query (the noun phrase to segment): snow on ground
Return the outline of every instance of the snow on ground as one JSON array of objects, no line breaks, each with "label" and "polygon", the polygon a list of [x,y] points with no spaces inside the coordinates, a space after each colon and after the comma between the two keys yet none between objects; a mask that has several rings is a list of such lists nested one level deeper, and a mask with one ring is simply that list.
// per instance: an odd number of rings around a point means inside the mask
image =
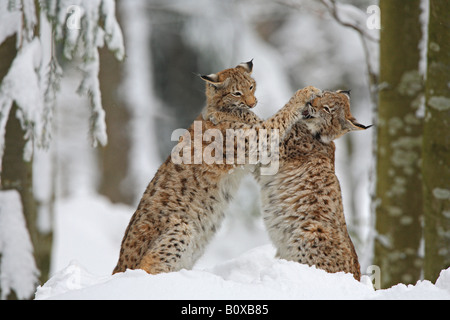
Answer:
[{"label": "snow on ground", "polygon": [[[110,274],[116,262],[122,236],[130,217],[134,210],[128,206],[114,205],[105,199],[98,196],[79,195],[75,197],[58,201],[57,212],[53,274],[50,280],[37,290],[35,298],[40,299],[214,299],[238,300],[243,299],[428,299],[450,299],[450,268],[442,272],[435,286],[430,281],[420,281],[415,285],[408,286],[401,284],[385,290],[374,290],[369,277],[365,276],[362,282],[355,281],[349,273],[330,274],[316,268],[274,258],[275,249],[269,244],[262,225],[248,234],[241,234],[247,229],[237,226],[227,219],[202,260],[191,270],[182,270],[178,272],[155,275],[149,275],[140,270],[132,270],[112,276]],[[251,236],[255,237],[253,243],[243,239]],[[223,253],[222,259],[218,258],[217,252]]]},{"label": "snow on ground", "polygon": [[249,251],[239,257],[206,269],[182,270],[178,272],[155,275],[149,275],[141,270],[132,270],[112,276],[95,276],[78,263],[73,263],[53,276],[46,284],[37,290],[36,299],[183,299],[191,300],[202,299],[206,300],[217,299],[233,300],[318,299],[450,299],[450,268],[442,273],[436,286],[428,281],[419,281],[415,286],[411,285],[407,286],[400,284],[389,289],[375,291],[367,278],[360,282],[353,279],[352,275],[343,273],[333,274],[308,266],[273,258],[274,250],[269,244]]}]

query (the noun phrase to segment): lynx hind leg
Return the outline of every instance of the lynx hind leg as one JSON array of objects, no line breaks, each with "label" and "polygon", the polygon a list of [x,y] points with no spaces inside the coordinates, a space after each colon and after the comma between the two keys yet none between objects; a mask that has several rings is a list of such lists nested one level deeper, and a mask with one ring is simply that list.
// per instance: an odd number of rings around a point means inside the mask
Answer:
[{"label": "lynx hind leg", "polygon": [[121,247],[118,263],[114,269],[112,275],[120,272],[124,272],[128,269],[136,269],[139,262],[141,258],[141,252],[145,251],[148,242],[144,240],[146,240],[150,237],[148,233],[144,234],[140,233],[139,234],[135,224],[133,224],[127,228]]},{"label": "lynx hind leg", "polygon": [[165,273],[173,271],[171,265],[165,262],[164,259],[163,254],[162,256],[160,252],[152,252],[150,251],[145,254],[140,263],[138,267],[138,268],[143,270],[150,274],[154,274]]},{"label": "lynx hind leg", "polygon": [[284,259],[295,261],[312,266],[315,266],[330,273],[344,272],[353,274],[354,278],[359,281],[360,279],[360,268],[355,252],[353,256],[348,247],[342,246],[340,241],[334,241],[331,239],[339,239],[339,237],[330,235],[331,232],[325,228],[318,226],[314,226],[315,231],[304,231],[302,236],[297,239],[296,246],[292,245],[292,250],[285,253]]},{"label": "lynx hind leg", "polygon": [[170,233],[162,235],[160,238],[153,242],[144,254],[137,267],[145,271],[150,274],[155,274],[171,272],[180,270],[183,268],[189,268],[190,266],[186,264],[186,260],[181,258],[187,256],[186,251],[188,250],[190,243],[191,233],[180,226],[170,230]]},{"label": "lynx hind leg", "polygon": [[138,268],[143,270],[150,274],[155,274],[172,272],[180,270],[187,267],[181,263],[181,257],[184,250],[180,250],[180,252],[171,252],[167,251],[162,248],[154,247],[156,248],[151,248],[146,252],[138,265]]}]

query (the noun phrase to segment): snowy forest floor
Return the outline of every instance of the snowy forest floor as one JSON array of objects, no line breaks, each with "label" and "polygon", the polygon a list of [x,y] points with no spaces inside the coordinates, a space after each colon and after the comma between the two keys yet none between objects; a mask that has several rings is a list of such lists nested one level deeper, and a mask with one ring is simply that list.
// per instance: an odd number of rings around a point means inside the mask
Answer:
[{"label": "snowy forest floor", "polygon": [[256,299],[450,299],[450,269],[444,270],[435,285],[428,281],[420,281],[415,285],[407,285],[399,284],[387,290],[374,290],[370,278],[365,275],[360,283],[349,274],[330,274],[316,268],[274,258],[275,250],[270,244],[262,224],[250,232],[243,226],[236,225],[230,218],[226,221],[203,257],[192,270],[182,270],[178,272],[156,275],[149,275],[139,270],[132,270],[112,276],[111,272],[116,262],[123,233],[134,210],[128,206],[114,205],[103,197],[80,195],[69,199],[59,201],[57,208],[55,244],[51,279],[37,290],[35,299],[214,299]]}]

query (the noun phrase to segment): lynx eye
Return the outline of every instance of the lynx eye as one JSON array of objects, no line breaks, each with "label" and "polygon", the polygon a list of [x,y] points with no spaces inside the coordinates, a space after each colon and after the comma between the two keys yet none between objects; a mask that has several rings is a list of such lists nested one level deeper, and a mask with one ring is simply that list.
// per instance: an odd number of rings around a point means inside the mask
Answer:
[{"label": "lynx eye", "polygon": [[330,110],[329,106],[324,106],[323,108],[325,112],[329,113],[330,115],[331,113],[331,108]]},{"label": "lynx eye", "polygon": [[238,91],[237,91],[233,93],[232,94],[232,95],[237,97],[242,96],[242,93]]},{"label": "lynx eye", "polygon": [[252,84],[249,89],[252,90],[253,90],[254,86]]}]

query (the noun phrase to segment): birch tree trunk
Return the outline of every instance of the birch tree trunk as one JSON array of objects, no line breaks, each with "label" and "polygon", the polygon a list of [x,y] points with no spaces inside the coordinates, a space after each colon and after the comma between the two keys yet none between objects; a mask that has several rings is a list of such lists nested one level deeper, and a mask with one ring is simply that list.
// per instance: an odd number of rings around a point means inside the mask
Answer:
[{"label": "birch tree trunk", "polygon": [[423,150],[423,177],[424,211],[425,231],[424,229],[425,249],[424,274],[426,279],[433,281],[437,279],[441,270],[450,267],[450,1],[430,0],[429,38],[428,49],[428,66],[426,86],[426,107],[424,127]]},{"label": "birch tree trunk", "polygon": [[422,185],[420,161],[421,157],[422,121],[416,115],[423,93],[423,78],[419,71],[419,63],[420,59],[419,44],[422,38],[422,33],[419,19],[420,13],[420,0],[380,0],[381,16],[380,51],[380,86],[378,115],[376,183],[376,232],[374,264],[381,268],[381,287],[386,288],[401,282],[406,284],[415,283],[420,277],[422,269],[422,260],[419,254],[419,247],[422,235],[421,221],[422,215]]}]

